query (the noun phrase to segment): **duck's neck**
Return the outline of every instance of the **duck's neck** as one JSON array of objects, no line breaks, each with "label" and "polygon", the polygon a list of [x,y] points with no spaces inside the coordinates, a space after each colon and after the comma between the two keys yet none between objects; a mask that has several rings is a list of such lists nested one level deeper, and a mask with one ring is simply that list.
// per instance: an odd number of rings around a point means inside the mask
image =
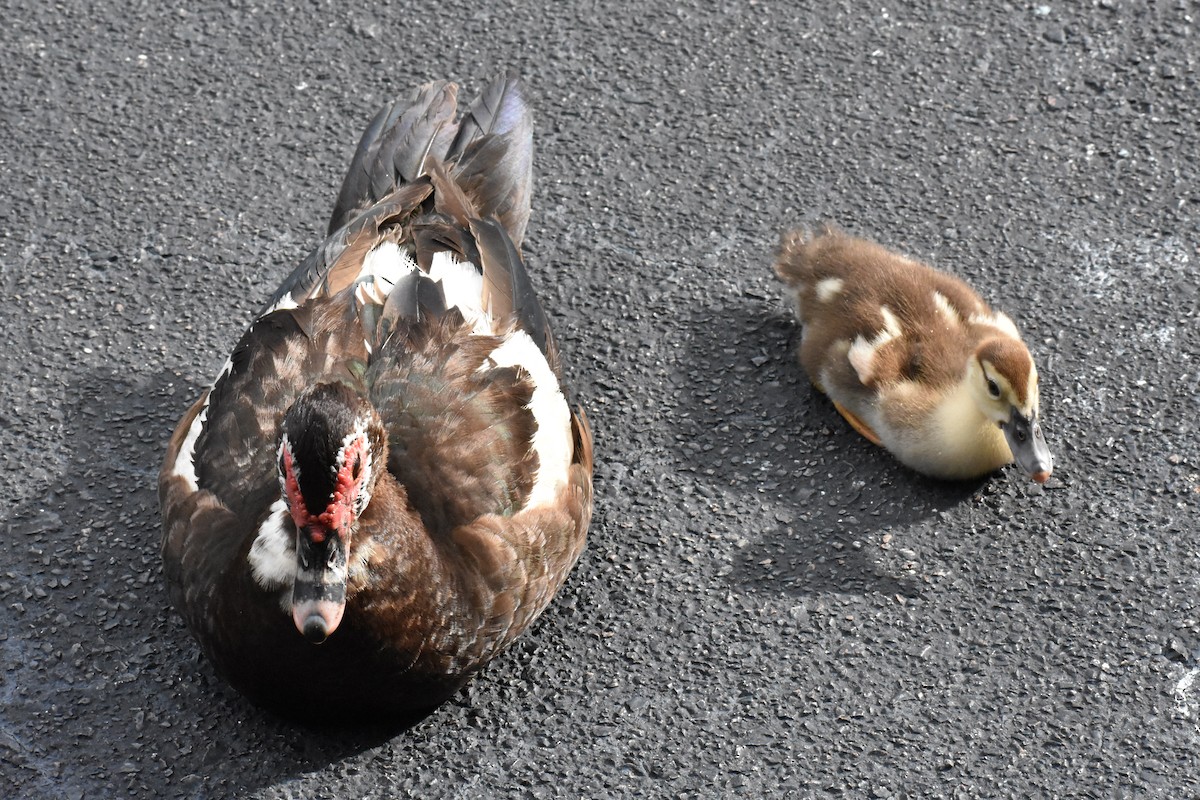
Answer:
[{"label": "duck's neck", "polygon": [[413,585],[424,585],[438,578],[442,568],[442,559],[420,516],[409,502],[405,489],[386,470],[376,482],[371,501],[359,519],[351,559],[349,597],[364,592],[401,590]]},{"label": "duck's neck", "polygon": [[[389,473],[379,477],[370,507],[374,516],[364,513],[360,526],[360,568],[352,574],[348,589],[347,619],[352,616],[369,630],[378,641],[386,641],[422,654],[414,669],[453,670],[455,664],[489,658],[506,645],[525,625],[517,623],[531,611],[520,607],[517,582],[526,574],[523,570],[505,570],[497,561],[496,542],[485,532],[468,525],[451,531],[429,531],[407,498],[406,490]],[[497,617],[513,619],[513,626],[494,629]]]},{"label": "duck's neck", "polygon": [[935,413],[936,447],[940,454],[939,460],[947,466],[947,477],[974,477],[999,468],[1012,459],[1001,429],[982,412],[967,381],[963,380],[947,393]]}]

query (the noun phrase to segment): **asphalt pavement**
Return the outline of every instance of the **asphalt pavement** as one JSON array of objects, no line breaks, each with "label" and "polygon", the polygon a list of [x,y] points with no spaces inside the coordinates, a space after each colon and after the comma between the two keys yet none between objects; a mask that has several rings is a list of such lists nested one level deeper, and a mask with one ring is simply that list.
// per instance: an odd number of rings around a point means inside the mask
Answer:
[{"label": "asphalt pavement", "polygon": [[[0,29],[0,402],[0,795],[13,798],[984,797],[1200,797],[1200,47],[1194,3],[1102,0],[1086,3],[613,2],[513,3],[6,1]],[[453,700],[409,729],[302,728],[257,710],[220,682],[166,601],[159,564],[155,478],[169,430],[220,366],[253,312],[320,237],[358,135],[380,105],[409,86],[439,77],[463,81],[466,95],[508,66],[525,76],[535,115],[535,192],[526,259],[566,358],[568,384],[591,418],[596,441],[596,510],[588,548],[560,596],[532,629]],[[1041,368],[1043,420],[1058,469],[1044,488],[1009,470],[983,481],[951,485],[918,477],[854,433],[810,386],[792,355],[799,334],[769,264],[781,229],[825,219],[964,276],[1021,326]]]}]

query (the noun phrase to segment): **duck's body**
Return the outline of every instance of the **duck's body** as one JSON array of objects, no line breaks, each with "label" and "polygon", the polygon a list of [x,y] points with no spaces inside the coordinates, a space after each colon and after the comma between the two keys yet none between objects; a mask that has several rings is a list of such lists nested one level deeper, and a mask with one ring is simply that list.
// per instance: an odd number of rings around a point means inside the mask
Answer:
[{"label": "duck's body", "polygon": [[797,230],[785,235],[775,271],[793,293],[802,330],[799,358],[815,387],[827,394],[854,428],[917,471],[943,479],[967,479],[982,476],[1016,460],[1035,481],[1046,481],[1053,465],[1038,422],[1039,397],[1037,369],[1012,320],[993,310],[964,282],[919,262],[904,258],[878,245],[828,228],[815,236]]},{"label": "duck's body", "polygon": [[582,551],[591,512],[591,441],[586,419],[568,409],[553,340],[518,253],[529,211],[531,123],[515,77],[495,81],[461,121],[455,122],[457,86],[430,83],[381,113],[364,134],[336,204],[328,239],[287,279],[244,335],[215,382],[181,420],[169,446],[158,484],[164,519],[163,558],[170,598],[219,672],[253,701],[296,717],[367,718],[423,710],[438,704],[518,636],[550,602]]}]

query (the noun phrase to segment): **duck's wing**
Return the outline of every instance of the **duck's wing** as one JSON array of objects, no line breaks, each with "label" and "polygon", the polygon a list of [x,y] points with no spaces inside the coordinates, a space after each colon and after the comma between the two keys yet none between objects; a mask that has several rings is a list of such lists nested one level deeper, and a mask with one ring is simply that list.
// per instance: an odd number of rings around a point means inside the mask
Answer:
[{"label": "duck's wing", "polygon": [[490,216],[463,189],[456,176],[437,165],[430,174],[435,193],[434,206],[438,213],[414,224],[414,237],[417,243],[416,258],[426,271],[432,268],[433,259],[438,252],[449,251],[457,259],[477,265],[482,279],[481,308],[495,321],[513,319],[532,339],[558,370],[558,358],[545,315],[531,282],[522,257],[506,227],[495,216]]},{"label": "duck's wing", "polygon": [[429,530],[444,533],[483,514],[511,515],[525,506],[537,480],[540,459],[532,444],[538,431],[538,419],[529,407],[537,387],[526,372],[516,366],[499,367],[487,361],[503,340],[493,336],[464,336],[465,324],[456,308],[443,312],[422,303],[421,314],[428,315],[420,325],[401,325],[373,360],[368,376],[372,399],[385,423],[389,439],[388,471],[407,489],[408,497]]},{"label": "duck's wing", "polygon": [[[367,377],[371,398],[389,431],[389,470],[409,491],[409,496],[431,530],[447,531],[485,514],[515,514],[534,498],[547,494],[569,468],[570,418],[556,363],[543,348],[546,333],[543,315],[530,290],[525,317],[510,310],[497,313],[498,304],[487,302],[496,293],[515,296],[511,275],[523,275],[523,266],[511,243],[492,254],[493,242],[474,238],[471,227],[463,228],[444,220],[432,220],[416,234],[421,248],[453,240],[432,255],[419,248],[418,261],[429,260],[428,269],[413,264],[394,284],[376,315],[364,311],[363,320],[378,316],[375,330],[366,330],[372,352]],[[463,259],[464,251],[472,253],[483,266]],[[512,258],[496,271],[493,260]],[[499,225],[492,220],[481,226],[489,230]],[[490,290],[487,278],[503,285]],[[497,237],[507,241],[501,228]]]},{"label": "duck's wing", "polygon": [[[372,354],[369,378],[372,398],[390,431],[390,471],[404,484],[430,529],[451,530],[485,514],[514,515],[530,504],[544,503],[566,478],[572,454],[572,426],[552,337],[509,225],[522,226],[527,218],[530,145],[528,113],[515,78],[507,76],[494,83],[467,115],[445,163],[429,162],[428,175],[433,194],[426,213],[411,222],[412,250],[392,255],[395,265],[385,291],[373,297],[379,309],[362,313]],[[505,203],[505,194],[516,192],[516,201]]]},{"label": "duck's wing", "polygon": [[537,618],[557,593],[582,552],[592,513],[592,440],[587,418],[580,412],[572,416],[573,455],[568,475],[551,501],[521,510],[512,516],[485,515],[451,532],[449,556],[457,561],[467,597],[481,617],[474,644],[475,656],[482,664],[502,650]]}]

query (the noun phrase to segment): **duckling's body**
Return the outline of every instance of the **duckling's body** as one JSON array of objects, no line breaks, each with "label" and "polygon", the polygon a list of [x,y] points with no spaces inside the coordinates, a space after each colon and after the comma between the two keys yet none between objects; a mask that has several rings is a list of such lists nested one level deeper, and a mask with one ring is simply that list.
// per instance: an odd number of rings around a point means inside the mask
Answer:
[{"label": "duckling's body", "polygon": [[1053,462],[1038,425],[1038,374],[1031,356],[1011,318],[992,310],[965,282],[877,245],[827,228],[814,237],[800,230],[786,234],[774,271],[792,291],[803,330],[798,358],[816,387],[827,394],[854,428],[914,469],[937,478],[968,479],[982,476],[1016,460],[1035,481],[1044,482],[1049,477]]}]

